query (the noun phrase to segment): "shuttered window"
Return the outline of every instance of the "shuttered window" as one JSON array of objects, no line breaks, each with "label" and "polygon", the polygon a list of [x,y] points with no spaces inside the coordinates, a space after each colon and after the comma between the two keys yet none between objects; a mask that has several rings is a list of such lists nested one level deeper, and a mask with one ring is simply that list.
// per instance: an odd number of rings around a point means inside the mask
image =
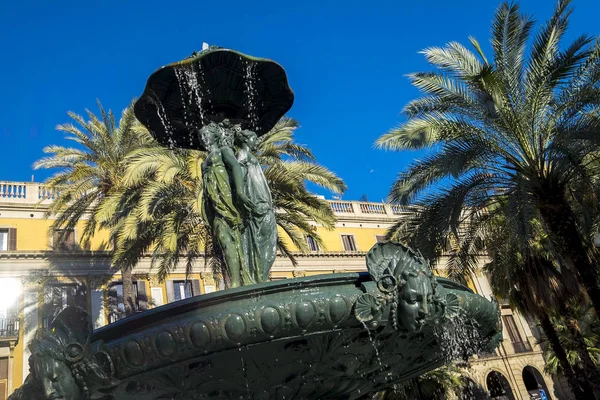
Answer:
[{"label": "shuttered window", "polygon": [[0,228],[0,251],[16,251],[16,246],[17,232],[16,228]]},{"label": "shuttered window", "polygon": [[169,303],[177,301],[196,296],[201,294],[199,280],[167,280],[166,284],[167,298]]},{"label": "shuttered window", "polygon": [[527,340],[523,340],[516,325],[514,317],[511,315],[505,315],[502,317],[505,326],[507,330],[514,349],[515,353],[520,353],[532,351],[531,345]]},{"label": "shuttered window", "polygon": [[504,324],[508,332],[511,342],[515,343],[519,343],[523,342],[523,341],[520,334],[518,330],[513,316],[511,315],[505,315],[501,318],[503,318]]},{"label": "shuttered window", "polygon": [[311,236],[306,236],[306,240],[308,245],[308,247],[311,252],[315,252],[319,251],[319,247],[317,241]]},{"label": "shuttered window", "polygon": [[57,250],[66,251],[74,250],[78,248],[75,238],[75,233],[73,229],[54,229],[52,238],[53,242],[53,250]]},{"label": "shuttered window", "polygon": [[[109,285],[108,295],[109,293],[109,323],[115,322],[126,317],[122,282],[114,282]],[[133,281],[133,292],[135,300],[134,308],[134,312],[142,312],[148,309],[148,301],[145,281],[141,280]]]},{"label": "shuttered window", "polygon": [[341,235],[344,250],[347,251],[358,251],[355,241],[354,235]]}]

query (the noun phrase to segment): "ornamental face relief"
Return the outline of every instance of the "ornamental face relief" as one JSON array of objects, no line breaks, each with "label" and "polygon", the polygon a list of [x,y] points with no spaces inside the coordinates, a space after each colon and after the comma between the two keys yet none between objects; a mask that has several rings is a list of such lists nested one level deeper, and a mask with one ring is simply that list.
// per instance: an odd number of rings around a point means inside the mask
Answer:
[{"label": "ornamental face relief", "polygon": [[419,331],[424,324],[426,317],[429,315],[430,307],[433,297],[433,292],[430,278],[423,273],[419,273],[417,276],[409,275],[405,285],[400,291],[398,305],[398,322],[400,327],[409,331]]},{"label": "ornamental face relief", "polygon": [[71,369],[62,361],[46,355],[36,357],[34,365],[34,371],[36,376],[42,387],[45,398],[51,400],[80,400],[82,397],[80,388],[73,377]]}]

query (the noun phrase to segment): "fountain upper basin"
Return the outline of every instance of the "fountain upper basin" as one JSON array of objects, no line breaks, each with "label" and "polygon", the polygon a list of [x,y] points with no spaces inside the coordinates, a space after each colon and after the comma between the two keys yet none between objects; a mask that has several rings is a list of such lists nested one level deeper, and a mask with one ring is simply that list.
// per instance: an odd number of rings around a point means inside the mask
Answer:
[{"label": "fountain upper basin", "polygon": [[294,95],[288,84],[286,73],[280,65],[271,60],[249,56],[234,50],[218,48],[209,48],[183,60],[160,68],[149,77],[145,90],[133,109],[136,116],[150,131],[161,144],[172,147],[201,149],[202,145],[194,131],[211,122],[219,122],[226,118],[261,135],[271,130],[277,122],[293,105]]}]

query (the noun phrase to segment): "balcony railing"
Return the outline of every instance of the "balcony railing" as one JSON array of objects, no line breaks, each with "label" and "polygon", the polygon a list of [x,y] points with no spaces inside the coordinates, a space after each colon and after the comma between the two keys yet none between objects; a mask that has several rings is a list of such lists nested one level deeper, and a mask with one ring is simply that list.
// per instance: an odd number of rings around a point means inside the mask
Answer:
[{"label": "balcony railing", "polygon": [[0,181],[0,203],[20,203],[27,204],[48,203],[55,199],[58,194],[57,191],[47,189],[43,184],[32,182],[22,182]]},{"label": "balcony railing", "polygon": [[354,213],[354,210],[353,203],[351,202],[335,201],[331,201],[329,202],[330,206],[335,213]]},{"label": "balcony railing", "polygon": [[382,203],[359,203],[360,209],[361,212],[367,214],[386,214],[386,212]]},{"label": "balcony railing", "polygon": [[18,337],[19,334],[20,322],[18,318],[0,318],[0,338],[13,337]]},{"label": "balcony railing", "polygon": [[512,343],[515,353],[519,353],[530,352],[532,351],[532,348],[529,342],[514,342]]},{"label": "balcony railing", "polygon": [[[58,197],[60,191],[48,189],[43,183],[29,182],[0,181],[0,203],[12,203],[36,205],[37,204],[49,204]],[[403,213],[402,207],[396,204],[339,200],[327,200],[334,213],[348,216],[353,215],[357,216],[364,215],[375,217],[391,218],[395,219]]]},{"label": "balcony railing", "polygon": [[391,204],[392,213],[395,215],[401,215],[403,211],[401,206],[397,204]]},{"label": "balcony railing", "polygon": [[367,202],[334,200],[333,200],[327,200],[331,208],[336,214],[347,215],[353,214],[358,216],[361,215],[367,215],[377,217],[391,218],[395,219],[402,214],[402,210],[400,206],[394,204]]}]

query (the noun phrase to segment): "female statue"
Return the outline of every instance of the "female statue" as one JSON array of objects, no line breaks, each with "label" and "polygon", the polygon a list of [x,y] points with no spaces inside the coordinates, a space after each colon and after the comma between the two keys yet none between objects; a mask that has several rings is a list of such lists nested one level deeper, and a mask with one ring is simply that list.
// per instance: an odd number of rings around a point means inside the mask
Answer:
[{"label": "female statue", "polygon": [[236,137],[240,149],[237,158],[242,168],[244,179],[244,191],[254,206],[256,211],[245,222],[242,234],[245,262],[247,266],[257,277],[257,281],[263,282],[268,280],[269,271],[276,257],[277,235],[277,229],[270,190],[262,168],[257,159],[252,152],[256,150],[257,140],[257,135],[249,130],[241,130]]},{"label": "female statue", "polygon": [[90,400],[90,389],[103,389],[105,394],[117,386],[119,382],[113,377],[114,367],[108,354],[102,351],[93,351],[90,344],[92,329],[91,319],[86,311],[77,307],[67,307],[56,318],[52,324],[52,329],[41,338],[33,340],[29,346],[31,353],[29,360],[30,373],[21,387],[10,396],[8,400]]},{"label": "female statue", "polygon": [[245,193],[244,188],[243,172],[231,148],[234,140],[233,128],[227,119],[218,124],[213,122],[199,129],[200,140],[209,153],[202,165],[203,183],[203,217],[212,230],[212,237],[217,247],[223,255],[230,281],[230,287],[239,287],[241,283],[248,284],[256,283],[256,279],[244,266],[244,260],[241,235],[243,215],[252,213],[254,208],[252,203]]}]

